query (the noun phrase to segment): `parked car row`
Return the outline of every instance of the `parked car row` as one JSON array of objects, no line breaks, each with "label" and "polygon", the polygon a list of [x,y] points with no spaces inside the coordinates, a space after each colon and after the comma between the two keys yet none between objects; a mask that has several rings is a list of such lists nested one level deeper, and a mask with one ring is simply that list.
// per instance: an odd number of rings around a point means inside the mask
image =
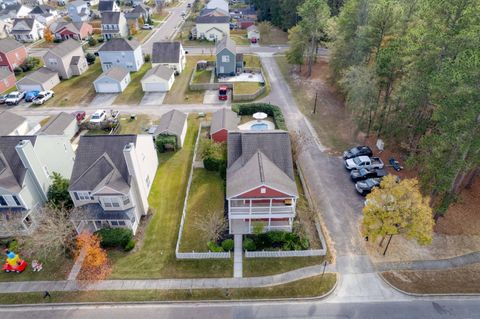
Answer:
[{"label": "parked car row", "polygon": [[5,95],[0,96],[0,104],[14,105],[18,105],[23,99],[26,102],[32,102],[39,105],[44,103],[54,96],[54,92],[50,90],[44,91],[32,90],[34,91],[26,91],[28,92],[20,91],[14,91]]}]

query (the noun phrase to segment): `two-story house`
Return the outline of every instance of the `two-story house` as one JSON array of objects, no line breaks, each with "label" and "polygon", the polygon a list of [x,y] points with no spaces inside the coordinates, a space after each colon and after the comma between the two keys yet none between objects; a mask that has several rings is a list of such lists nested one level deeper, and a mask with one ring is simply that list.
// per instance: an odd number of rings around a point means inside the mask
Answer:
[{"label": "two-story house", "polygon": [[46,5],[37,5],[30,11],[29,16],[36,19],[36,20],[45,25],[49,25],[57,19],[58,15],[58,13],[56,9],[50,6]]},{"label": "two-story house", "polygon": [[52,182],[50,177],[54,171],[66,178],[70,177],[72,170],[75,156],[68,138],[63,136],[42,135],[44,136],[0,136],[0,210],[2,221],[0,225],[0,237],[30,234],[35,227],[36,221],[40,218],[38,209],[42,207],[47,200],[48,189]]},{"label": "two-story house", "polygon": [[79,22],[88,21],[90,16],[90,9],[87,2],[82,0],[79,0],[71,2],[68,5],[68,15],[72,21],[73,22]]},{"label": "two-story house", "polygon": [[45,67],[49,68],[50,70],[58,72],[60,79],[68,79],[75,75],[82,75],[88,68],[88,64],[86,60],[82,45],[78,40],[69,39],[48,50],[46,54],[43,57]]},{"label": "two-story house", "polygon": [[28,55],[25,46],[17,41],[10,39],[4,39],[0,41],[0,68],[4,68],[9,70],[13,72],[15,68],[20,66],[26,59]]},{"label": "two-story house", "polygon": [[230,16],[222,16],[204,15],[196,18],[196,27],[194,32],[197,39],[204,39],[210,41],[219,41],[225,37],[229,38],[230,34]]},{"label": "two-story house", "polygon": [[144,63],[144,60],[141,46],[139,42],[135,40],[129,40],[122,38],[114,38],[105,43],[98,51],[103,71],[106,71],[112,67],[115,66],[124,68],[130,71],[138,71]]},{"label": "two-story house", "polygon": [[34,42],[42,38],[43,38],[45,26],[35,19],[31,18],[23,18],[19,19],[15,19],[13,23],[12,29],[9,34],[14,37],[17,41],[24,42]]},{"label": "two-story house", "polygon": [[15,19],[28,17],[29,12],[33,9],[32,8],[24,5],[17,2],[13,3],[0,5],[0,20],[4,21],[8,21],[12,22]]},{"label": "two-story house", "polygon": [[290,139],[288,132],[284,131],[265,131],[261,132],[250,131],[228,132],[228,152],[226,198],[228,202],[228,208],[229,230],[231,234],[252,234],[254,224],[262,223],[265,231],[276,230],[291,231],[295,214],[295,210],[298,194],[293,167]]},{"label": "two-story house", "polygon": [[119,227],[131,229],[135,234],[141,217],[147,214],[149,209],[148,196],[154,179],[158,164],[157,153],[151,135],[94,135],[81,137],[78,145],[76,158],[70,182],[69,192],[76,208],[72,216],[72,220],[78,233],[86,230],[93,231],[106,227]]},{"label": "two-story house", "polygon": [[56,24],[52,31],[56,39],[63,40],[71,39],[80,40],[84,40],[93,34],[93,26],[86,22],[69,22],[63,21]]},{"label": "two-story house", "polygon": [[138,25],[138,21],[141,17],[145,23],[149,18],[151,14],[151,8],[143,4],[138,4],[131,10],[125,13],[125,16],[127,20],[129,26],[133,25],[133,23],[136,27],[140,27]]},{"label": "two-story house", "polygon": [[165,66],[170,68],[175,71],[176,74],[180,74],[184,70],[186,62],[186,53],[181,43],[177,41],[175,42],[154,42],[153,44],[151,60],[152,62],[152,67],[159,65]]},{"label": "two-story house", "polygon": [[129,33],[129,29],[128,26],[127,21],[123,12],[112,12],[108,11],[102,13],[101,27],[101,31],[102,35],[105,40],[109,40],[113,38],[120,38],[127,37]]},{"label": "two-story house", "polygon": [[102,0],[99,2],[98,9],[98,10],[101,16],[104,12],[119,12],[121,11],[116,1],[112,0]]},{"label": "two-story house", "polygon": [[243,72],[243,54],[236,54],[236,45],[234,41],[227,37],[226,37],[217,43],[216,50],[216,66],[215,70],[217,77],[229,75],[234,75]]}]

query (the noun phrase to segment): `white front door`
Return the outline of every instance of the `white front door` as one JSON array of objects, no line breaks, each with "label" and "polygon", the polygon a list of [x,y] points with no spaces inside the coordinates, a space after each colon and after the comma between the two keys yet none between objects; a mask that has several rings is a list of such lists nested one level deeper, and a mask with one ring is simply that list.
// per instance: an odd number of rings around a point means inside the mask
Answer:
[{"label": "white front door", "polygon": [[221,74],[225,73],[224,68],[223,66],[220,66],[220,70],[219,73]]}]

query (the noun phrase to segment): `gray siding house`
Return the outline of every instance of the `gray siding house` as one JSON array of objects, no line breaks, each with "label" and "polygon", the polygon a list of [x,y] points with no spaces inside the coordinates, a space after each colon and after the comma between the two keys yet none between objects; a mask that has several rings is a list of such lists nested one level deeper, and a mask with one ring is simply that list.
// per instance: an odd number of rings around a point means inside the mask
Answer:
[{"label": "gray siding house", "polygon": [[186,114],[177,110],[172,110],[162,115],[159,125],[155,127],[153,134],[154,138],[160,135],[168,135],[175,136],[177,143],[177,147],[182,147],[184,142],[187,131],[188,123],[187,125],[188,118]]},{"label": "gray siding house", "polygon": [[103,71],[106,71],[114,66],[122,67],[130,71],[138,71],[144,63],[144,60],[141,46],[139,42],[135,40],[128,40],[121,38],[114,38],[104,44],[98,51]]},{"label": "gray siding house", "polygon": [[118,37],[122,38],[128,36],[129,32],[127,21],[123,12],[106,11],[102,13],[101,28],[101,32],[104,39],[107,40]]},{"label": "gray siding house", "polygon": [[72,21],[73,22],[81,22],[88,21],[89,19],[90,13],[90,9],[87,2],[82,0],[78,0],[76,1],[70,2],[68,5],[68,15]]},{"label": "gray siding house", "polygon": [[236,45],[229,37],[225,37],[217,43],[216,50],[216,68],[215,70],[217,77],[220,76],[235,75],[237,73],[243,72],[243,54],[236,54]]},{"label": "gray siding house", "polygon": [[39,209],[47,202],[47,191],[52,182],[50,176],[54,171],[69,179],[72,170],[75,155],[68,138],[64,136],[4,136],[0,137],[0,237],[30,234],[34,230],[37,220],[41,218]]},{"label": "gray siding house", "polygon": [[81,43],[73,39],[69,39],[48,50],[47,53],[43,56],[44,64],[50,70],[58,72],[60,79],[68,79],[75,75],[81,75],[88,69],[88,65]]}]

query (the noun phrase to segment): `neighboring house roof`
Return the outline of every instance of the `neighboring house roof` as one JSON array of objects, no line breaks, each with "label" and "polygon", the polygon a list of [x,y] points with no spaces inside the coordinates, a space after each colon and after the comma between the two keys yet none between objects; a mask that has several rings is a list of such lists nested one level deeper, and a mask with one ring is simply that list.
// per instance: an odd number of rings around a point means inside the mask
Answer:
[{"label": "neighboring house roof", "polygon": [[12,73],[8,68],[0,68],[0,80],[2,80],[6,79],[12,75],[13,75],[13,71]]},{"label": "neighboring house roof", "polygon": [[104,77],[107,77],[111,79],[115,80],[119,82],[123,80],[129,73],[130,72],[126,69],[121,67],[118,67],[114,66],[109,69],[101,74],[95,81],[96,81]]},{"label": "neighboring house roof", "polygon": [[79,0],[75,1],[69,2],[69,6],[73,6],[78,7],[87,6],[87,2],[86,2],[82,0]]},{"label": "neighboring house roof", "polygon": [[225,11],[219,8],[210,9],[204,8],[200,13],[201,16],[229,16],[229,15],[228,11]]},{"label": "neighboring house roof", "polygon": [[203,16],[200,16],[196,18],[196,23],[205,24],[214,24],[225,23],[229,23],[230,19],[230,17],[226,16],[214,16],[207,15]]},{"label": "neighboring house roof", "polygon": [[20,83],[29,84],[42,84],[50,79],[55,76],[58,76],[58,73],[49,69],[45,67],[42,67],[26,76],[18,81],[17,83],[22,82]]},{"label": "neighboring house roof", "polygon": [[56,10],[52,7],[47,5],[36,5],[30,12],[30,14],[32,14],[47,15],[45,16],[51,15],[51,11],[55,11]]},{"label": "neighboring house roof", "polygon": [[119,24],[121,14],[124,14],[121,12],[117,12],[107,11],[102,13],[102,18],[101,23],[104,24]]},{"label": "neighboring house roof", "polygon": [[0,136],[0,187],[17,194],[21,190],[27,170],[24,166],[15,148],[22,140],[29,140],[34,146],[36,141],[37,136]]},{"label": "neighboring house roof", "polygon": [[115,1],[111,0],[102,0],[101,2],[100,0],[98,7],[98,11],[102,12],[107,11],[113,11],[115,3]]},{"label": "neighboring house roof", "polygon": [[132,143],[136,144],[137,139],[137,135],[94,135],[92,136],[82,136],[79,142],[69,187],[69,191],[98,191],[104,187],[120,192],[124,194],[128,192],[131,180],[123,152],[125,145]]},{"label": "neighboring house roof", "polygon": [[180,42],[154,42],[152,50],[152,63],[180,63],[180,50],[181,46]]},{"label": "neighboring house roof", "polygon": [[23,18],[19,19],[15,19],[13,25],[12,29],[11,34],[27,34],[31,32],[33,28],[35,20],[34,18]]},{"label": "neighboring house roof", "polygon": [[19,48],[24,47],[23,44],[22,44],[17,41],[13,39],[7,39],[9,38],[0,40],[0,52],[4,52],[5,53],[15,50]]},{"label": "neighboring house roof", "polygon": [[7,135],[13,131],[19,126],[27,120],[25,117],[21,116],[9,111],[2,111],[4,112],[0,112],[0,136]]},{"label": "neighboring house roof", "polygon": [[181,136],[187,118],[187,114],[184,113],[177,110],[172,110],[162,115],[160,122],[153,134],[156,136],[161,134],[165,134]]},{"label": "neighboring house roof", "polygon": [[140,43],[136,40],[129,40],[122,38],[113,38],[102,45],[102,47],[98,50],[99,52],[114,51],[133,51],[139,47]]},{"label": "neighboring house roof", "polygon": [[159,65],[147,71],[147,72],[141,80],[145,80],[152,76],[154,76],[158,77],[167,81],[171,78],[174,73],[174,70],[170,68],[160,65]]},{"label": "neighboring house roof", "polygon": [[[0,10],[0,15],[1,19],[8,19],[15,18],[19,12],[23,5],[19,3],[15,3],[17,4],[6,5],[4,9]],[[29,7],[24,6],[27,8]]]},{"label": "neighboring house roof", "polygon": [[52,28],[54,30],[51,32],[55,33],[59,32],[63,29],[67,29],[75,33],[80,33],[80,31],[84,24],[89,24],[85,22],[72,22],[62,21],[58,23]]},{"label": "neighboring house roof", "polygon": [[92,204],[87,204],[72,210],[70,217],[73,220],[132,220],[135,215],[135,207],[129,208],[130,209],[115,211],[117,210],[110,210],[106,211],[102,208],[100,204],[96,203],[90,203]]},{"label": "neighboring house roof", "polygon": [[227,1],[223,0],[211,0],[206,4],[206,8],[209,9],[213,9],[218,8],[228,12],[229,10],[229,5]]},{"label": "neighboring house roof", "polygon": [[288,132],[277,130],[257,132],[252,131],[230,132],[228,138],[227,193],[227,197],[235,196],[247,191],[252,188],[252,181],[256,181],[259,187],[261,181],[266,185],[291,195],[296,195],[297,193],[293,168],[290,139]]},{"label": "neighboring house roof", "polygon": [[42,127],[38,133],[38,135],[60,135],[64,134],[65,130],[72,122],[76,121],[76,117],[72,114],[64,112],[60,112],[59,114],[49,120],[46,125]]},{"label": "neighboring house roof", "polygon": [[213,113],[210,130],[210,134],[213,134],[223,129],[230,131],[236,130],[240,119],[239,118],[237,113],[227,108],[223,108],[214,113]]},{"label": "neighboring house roof", "polygon": [[234,41],[233,41],[228,37],[223,37],[222,40],[219,41],[216,46],[216,52],[217,54],[226,48],[227,49],[231,52],[235,54],[236,52],[236,45]]},{"label": "neighboring house roof", "polygon": [[57,45],[49,50],[49,51],[57,56],[62,57],[62,58],[68,56],[75,50],[82,46],[83,45],[79,42],[73,39],[69,39]]}]

